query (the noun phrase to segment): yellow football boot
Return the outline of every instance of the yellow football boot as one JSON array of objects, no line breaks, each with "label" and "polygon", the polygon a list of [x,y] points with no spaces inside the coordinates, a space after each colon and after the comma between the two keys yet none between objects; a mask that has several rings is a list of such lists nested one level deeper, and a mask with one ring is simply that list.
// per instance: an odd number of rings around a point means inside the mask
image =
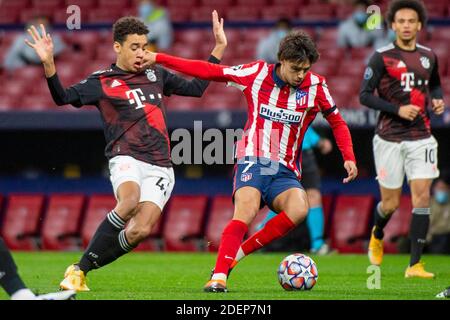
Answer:
[{"label": "yellow football boot", "polygon": [[371,264],[374,265],[380,266],[382,262],[383,258],[383,240],[378,240],[374,235],[375,226],[372,230],[368,250],[368,256]]},{"label": "yellow football boot", "polygon": [[428,272],[424,269],[424,263],[420,261],[412,266],[408,266],[408,267],[405,272],[405,278],[410,278],[414,277],[431,279],[435,277],[436,276],[432,273]]},{"label": "yellow football boot", "polygon": [[60,284],[60,288],[64,290],[74,290],[78,292],[81,291],[90,291],[86,284],[86,276],[85,276],[83,271],[79,269],[79,267],[78,266],[73,264],[69,266],[66,270],[64,275],[64,279]]}]

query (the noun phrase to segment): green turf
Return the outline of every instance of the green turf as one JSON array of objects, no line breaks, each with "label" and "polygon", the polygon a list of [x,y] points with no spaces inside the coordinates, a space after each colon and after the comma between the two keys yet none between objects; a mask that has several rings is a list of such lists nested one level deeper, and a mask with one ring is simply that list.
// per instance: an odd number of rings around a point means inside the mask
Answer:
[{"label": "green turf", "polygon": [[[285,292],[278,283],[276,272],[279,263],[287,253],[255,254],[244,259],[233,272],[228,283],[229,292],[225,294],[203,293],[202,288],[208,277],[216,255],[204,253],[189,254],[163,253],[132,253],[101,269],[90,273],[87,279],[91,292],[78,294],[77,299],[195,299],[285,299],[407,299],[434,299],[435,295],[450,285],[450,256],[424,256],[427,269],[436,273],[437,278],[433,280],[421,279],[404,279],[404,270],[409,258],[405,255],[386,255],[381,270],[381,289],[367,290],[367,272],[368,262],[366,255],[339,255],[320,257],[312,256],[317,264],[319,272],[318,282],[311,292]],[[38,252],[31,253],[15,252],[13,254],[24,280],[32,290],[42,293],[56,290],[66,266],[78,259],[80,253],[60,253]],[[6,294],[0,290],[0,299],[7,299]]]}]

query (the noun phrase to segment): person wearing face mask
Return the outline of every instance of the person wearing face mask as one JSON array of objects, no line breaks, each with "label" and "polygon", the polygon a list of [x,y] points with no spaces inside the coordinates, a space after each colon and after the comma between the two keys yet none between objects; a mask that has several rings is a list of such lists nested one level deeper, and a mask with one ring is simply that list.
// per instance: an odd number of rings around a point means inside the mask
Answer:
[{"label": "person wearing face mask", "polygon": [[291,23],[288,18],[280,18],[276,23],[274,28],[268,36],[260,40],[257,46],[257,59],[266,61],[268,63],[272,64],[278,62],[277,55],[279,45],[282,39],[290,32],[292,28]]},{"label": "person wearing face mask", "polygon": [[427,238],[429,243],[428,250],[430,253],[441,254],[450,254],[450,174],[445,177],[441,178],[436,181],[433,190],[433,197],[431,201],[431,207],[430,226]]},{"label": "person wearing face mask", "polygon": [[154,2],[150,0],[142,0],[139,5],[138,10],[138,14],[140,18],[146,25],[150,31],[148,38],[150,43],[154,43],[159,50],[166,50],[170,48],[173,42],[173,29],[168,12],[164,8],[156,6]]},{"label": "person wearing face mask", "polygon": [[339,24],[338,31],[337,45],[340,47],[345,48],[368,47],[374,45],[378,38],[382,37],[382,30],[376,29],[371,29],[366,26],[369,16],[367,13],[367,8],[371,5],[371,1],[367,0],[357,0],[353,2],[354,10],[351,16]]},{"label": "person wearing face mask", "polygon": [[[16,69],[31,65],[40,65],[40,60],[32,48],[28,47],[23,40],[30,38],[28,33],[24,32],[24,33],[17,36],[9,49],[6,54],[3,62],[3,66],[7,71],[12,72]],[[53,38],[54,48],[54,56],[56,57],[63,52],[66,46],[64,42],[59,34],[55,34]],[[46,28],[50,30],[50,27],[47,18],[43,16],[37,16],[26,24],[26,31],[32,24],[42,24],[46,26]]]}]

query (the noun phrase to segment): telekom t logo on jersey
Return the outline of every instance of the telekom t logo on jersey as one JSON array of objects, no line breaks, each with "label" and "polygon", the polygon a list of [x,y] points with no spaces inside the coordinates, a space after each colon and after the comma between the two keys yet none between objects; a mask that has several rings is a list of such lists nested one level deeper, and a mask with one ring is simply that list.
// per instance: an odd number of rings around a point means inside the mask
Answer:
[{"label": "telekom t logo on jersey", "polygon": [[403,91],[407,92],[411,92],[412,90],[412,88],[410,87],[414,86],[414,73],[411,72],[401,73],[401,86],[404,87]]},{"label": "telekom t logo on jersey", "polygon": [[[127,91],[126,90],[126,95],[130,104],[134,104],[138,105],[134,108],[137,109],[144,108],[145,106],[146,105],[142,102],[147,100],[146,97],[140,88],[139,88],[131,90]],[[155,99],[155,95],[150,93],[149,97],[151,100]],[[162,100],[162,95],[158,92],[157,97]]]},{"label": "telekom t logo on jersey", "polygon": [[130,104],[137,104],[136,109],[139,109],[145,107],[145,105],[141,102],[146,100],[146,98],[140,88],[136,89],[134,89],[132,90],[126,91],[126,94]]}]

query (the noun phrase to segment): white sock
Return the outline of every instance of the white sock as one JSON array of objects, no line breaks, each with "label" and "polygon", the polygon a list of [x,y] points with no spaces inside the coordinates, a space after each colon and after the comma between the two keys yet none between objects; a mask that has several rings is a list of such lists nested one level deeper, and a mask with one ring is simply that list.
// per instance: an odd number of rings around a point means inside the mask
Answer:
[{"label": "white sock", "polygon": [[216,273],[218,274],[214,273],[211,279],[212,280],[219,280],[226,281],[227,279],[227,275],[223,273]]},{"label": "white sock", "polygon": [[236,261],[240,261],[241,259],[245,257],[245,253],[243,252],[242,247],[239,247],[239,249],[235,258]]},{"label": "white sock", "polygon": [[17,291],[13,294],[11,296],[11,300],[34,300],[36,297],[34,293],[29,289],[25,288],[26,289],[21,289]]}]

